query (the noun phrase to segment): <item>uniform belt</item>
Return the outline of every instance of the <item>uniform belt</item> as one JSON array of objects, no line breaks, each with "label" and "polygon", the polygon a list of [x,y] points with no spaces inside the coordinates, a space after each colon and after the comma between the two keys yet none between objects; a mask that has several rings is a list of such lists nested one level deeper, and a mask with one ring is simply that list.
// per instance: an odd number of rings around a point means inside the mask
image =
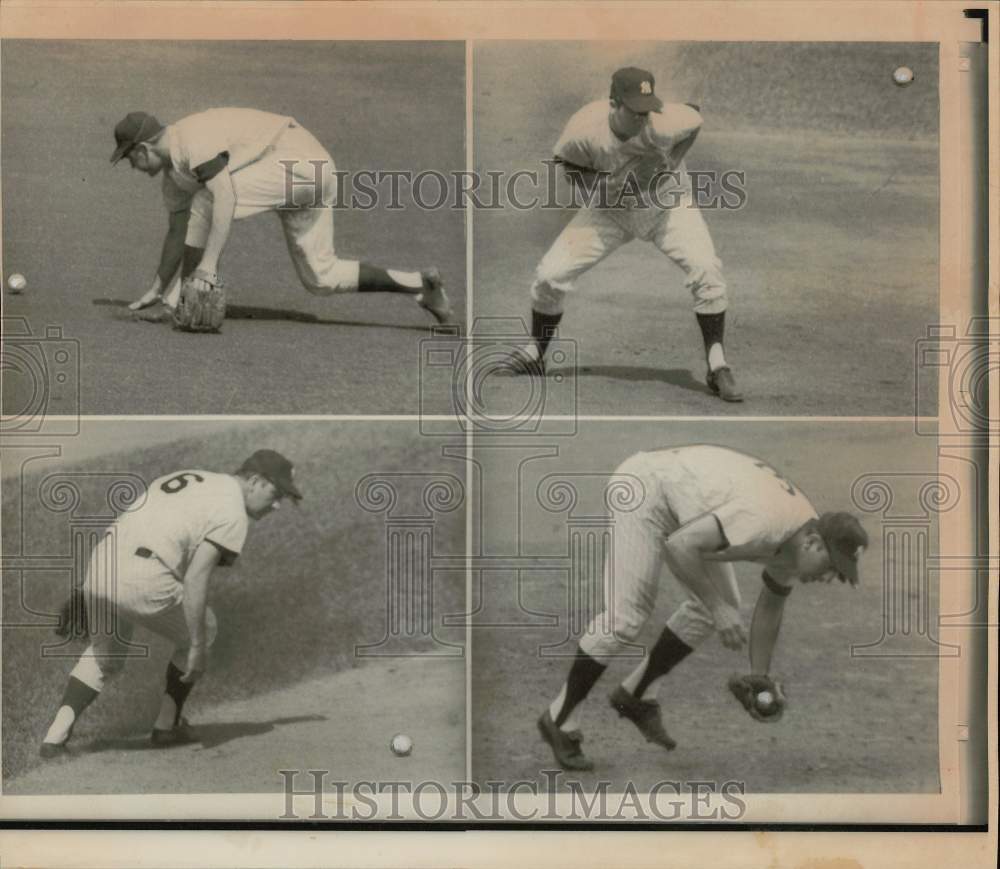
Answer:
[{"label": "uniform belt", "polygon": [[145,547],[138,547],[135,551],[135,555],[144,558],[150,558],[154,557],[154,553],[149,549]]}]

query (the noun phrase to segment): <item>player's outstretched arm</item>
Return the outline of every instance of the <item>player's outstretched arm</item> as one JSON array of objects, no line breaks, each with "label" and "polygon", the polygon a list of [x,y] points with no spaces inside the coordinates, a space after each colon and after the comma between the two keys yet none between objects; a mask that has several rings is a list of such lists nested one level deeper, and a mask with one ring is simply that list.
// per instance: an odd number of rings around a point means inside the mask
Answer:
[{"label": "player's outstretched arm", "polygon": [[700,131],[700,128],[696,129],[683,139],[678,142],[672,149],[670,153],[669,161],[671,168],[676,168],[684,158],[694,143]]},{"label": "player's outstretched arm", "polygon": [[156,274],[151,285],[144,295],[129,306],[131,310],[137,311],[155,304],[161,297],[180,267],[184,251],[184,245],[190,211],[186,209],[169,214],[168,229],[164,239]]},{"label": "player's outstretched arm", "polygon": [[185,240],[190,214],[190,209],[170,213],[167,233],[162,247],[160,260],[157,270],[157,277],[160,287],[164,288],[168,285],[180,266],[183,258]]},{"label": "player's outstretched arm", "polygon": [[778,593],[766,585],[761,590],[756,603],[751,624],[749,651],[750,656],[751,674],[757,676],[767,675],[770,669],[773,654],[783,617],[783,612],[787,593]]},{"label": "player's outstretched arm", "polygon": [[705,568],[705,557],[725,547],[727,542],[714,515],[707,514],[690,522],[670,535],[664,546],[665,560],[675,576],[689,588],[711,613],[721,640],[728,649],[739,649],[746,643],[746,635],[739,612],[721,596]]},{"label": "player's outstretched arm", "polygon": [[212,571],[220,561],[220,549],[204,540],[195,552],[184,578],[184,593],[183,606],[190,639],[187,667],[181,681],[188,683],[196,682],[205,670],[207,663],[207,640],[205,622],[208,585]]},{"label": "player's outstretched arm", "polygon": [[227,242],[234,217],[236,200],[231,177],[228,168],[224,167],[220,171],[206,182],[206,187],[213,196],[212,221],[204,253],[199,264],[198,269],[217,275],[219,258]]}]

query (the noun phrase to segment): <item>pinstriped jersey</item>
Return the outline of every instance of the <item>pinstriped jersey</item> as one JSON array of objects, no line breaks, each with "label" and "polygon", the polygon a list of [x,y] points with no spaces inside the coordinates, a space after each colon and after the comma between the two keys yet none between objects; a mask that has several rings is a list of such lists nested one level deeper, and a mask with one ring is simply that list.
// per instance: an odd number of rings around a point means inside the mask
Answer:
[{"label": "pinstriped jersey", "polygon": [[687,189],[691,185],[682,161],[673,164],[670,153],[676,145],[686,139],[702,126],[702,118],[699,112],[684,104],[665,104],[662,113],[650,113],[647,122],[636,135],[625,141],[620,140],[611,129],[609,121],[610,108],[607,100],[591,102],[572,115],[555,147],[555,156],[560,160],[608,174],[612,185],[623,182],[628,172],[641,173],[650,167],[678,174],[674,177],[667,176],[659,185],[660,192],[681,186]]},{"label": "pinstriped jersey", "polygon": [[163,174],[162,189],[165,206],[172,212],[187,209],[193,194],[225,166],[232,173],[260,159],[275,143],[287,127],[294,122],[292,118],[252,109],[238,108],[216,108],[188,116],[167,127],[164,135],[170,154],[170,166]]},{"label": "pinstriped jersey", "polygon": [[681,525],[707,513],[715,516],[728,543],[725,553],[734,560],[765,562],[772,558],[783,543],[810,520],[817,518],[817,513],[805,494],[766,462],[731,449],[710,445],[691,445],[644,454],[658,487],[653,497],[661,501]]},{"label": "pinstriped jersey", "polygon": [[116,522],[117,543],[121,552],[129,552],[141,547],[151,550],[179,579],[183,579],[195,551],[206,539],[222,551],[222,563],[231,563],[242,550],[248,530],[249,521],[240,484],[234,476],[200,470],[184,470],[160,477],[150,484],[145,499],[132,509],[121,513]]}]

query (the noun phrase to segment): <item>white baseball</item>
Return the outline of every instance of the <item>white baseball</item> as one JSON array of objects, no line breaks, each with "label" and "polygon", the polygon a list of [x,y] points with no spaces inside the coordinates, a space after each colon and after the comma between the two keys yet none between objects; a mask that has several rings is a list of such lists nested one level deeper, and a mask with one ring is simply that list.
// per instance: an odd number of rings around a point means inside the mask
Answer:
[{"label": "white baseball", "polygon": [[903,66],[896,69],[893,73],[893,81],[899,86],[905,86],[911,84],[914,79],[914,73],[909,67]]},{"label": "white baseball", "polygon": [[16,273],[9,276],[8,281],[8,286],[11,293],[16,294],[22,293],[27,287],[27,280],[21,273]]},{"label": "white baseball", "polygon": [[761,711],[769,711],[774,704],[775,700],[773,693],[767,690],[759,692],[756,698],[756,704]]},{"label": "white baseball", "polygon": [[396,755],[402,757],[407,756],[412,752],[413,746],[413,741],[409,736],[400,733],[393,736],[390,742],[390,749]]}]

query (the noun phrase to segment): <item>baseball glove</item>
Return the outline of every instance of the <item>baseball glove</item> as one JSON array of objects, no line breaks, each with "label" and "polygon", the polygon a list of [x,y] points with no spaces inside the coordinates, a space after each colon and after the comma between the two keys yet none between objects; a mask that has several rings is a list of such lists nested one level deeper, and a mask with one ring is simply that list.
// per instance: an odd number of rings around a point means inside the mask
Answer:
[{"label": "baseball glove", "polygon": [[178,302],[173,313],[174,327],[179,330],[193,332],[216,332],[220,330],[225,317],[226,305],[224,286],[218,276],[198,269],[182,281]]},{"label": "baseball glove", "polygon": [[58,625],[54,628],[54,632],[57,636],[71,639],[86,638],[89,633],[85,594],[82,588],[74,588],[60,609]]},{"label": "baseball glove", "polygon": [[[728,681],[728,688],[749,714],[758,721],[772,723],[781,719],[787,702],[782,683],[773,680],[767,676],[733,674]],[[760,704],[758,697],[762,691],[769,691],[773,699],[769,705]]]}]

